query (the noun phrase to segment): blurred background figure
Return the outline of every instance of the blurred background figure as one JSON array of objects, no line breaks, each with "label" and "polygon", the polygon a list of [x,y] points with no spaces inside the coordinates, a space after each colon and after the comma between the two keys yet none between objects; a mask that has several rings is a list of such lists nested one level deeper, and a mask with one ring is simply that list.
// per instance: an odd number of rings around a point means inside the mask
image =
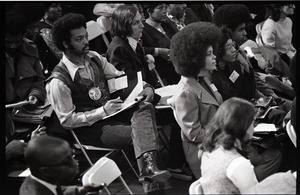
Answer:
[{"label": "blurred background figure", "polygon": [[47,78],[51,73],[53,69],[58,63],[62,56],[62,51],[59,50],[54,44],[52,38],[52,26],[55,21],[63,15],[63,11],[61,5],[58,3],[51,3],[46,9],[46,11],[43,17],[37,24],[38,30],[39,28],[39,33],[35,41],[37,45],[39,52],[40,59],[43,65],[43,70],[44,74]]}]

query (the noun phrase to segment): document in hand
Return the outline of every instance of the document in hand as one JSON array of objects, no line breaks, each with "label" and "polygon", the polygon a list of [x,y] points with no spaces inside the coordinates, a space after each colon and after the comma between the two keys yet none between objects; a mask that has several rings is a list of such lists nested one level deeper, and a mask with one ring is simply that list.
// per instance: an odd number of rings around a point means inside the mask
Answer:
[{"label": "document in hand", "polygon": [[133,106],[133,105],[137,103],[136,98],[142,91],[143,89],[143,81],[141,72],[139,71],[140,72],[135,72],[114,78],[108,80],[108,84],[109,90],[111,94],[110,95],[111,99],[112,99],[120,97],[123,101],[122,109],[116,112],[115,113],[105,117],[103,119],[113,116]]},{"label": "document in hand", "polygon": [[275,132],[278,130],[274,124],[260,123],[254,128],[254,133],[257,134],[264,133],[262,134],[266,133]]}]

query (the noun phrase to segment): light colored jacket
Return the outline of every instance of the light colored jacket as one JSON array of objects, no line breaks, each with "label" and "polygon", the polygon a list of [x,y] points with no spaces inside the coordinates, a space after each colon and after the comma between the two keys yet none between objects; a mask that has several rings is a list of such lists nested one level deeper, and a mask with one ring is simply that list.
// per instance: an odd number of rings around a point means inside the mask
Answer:
[{"label": "light colored jacket", "polygon": [[[178,84],[178,92],[171,98],[169,102],[174,112],[174,116],[177,122],[181,128],[181,133],[185,155],[188,162],[196,178],[200,178],[200,160],[198,157],[199,146],[202,142],[203,137],[204,133],[204,128],[207,124],[212,118],[216,112],[219,106],[223,101],[221,95],[210,87],[211,91],[214,96],[203,88],[195,78],[191,77],[186,77],[182,76],[180,81]],[[205,77],[204,82],[210,86],[211,83]]]}]

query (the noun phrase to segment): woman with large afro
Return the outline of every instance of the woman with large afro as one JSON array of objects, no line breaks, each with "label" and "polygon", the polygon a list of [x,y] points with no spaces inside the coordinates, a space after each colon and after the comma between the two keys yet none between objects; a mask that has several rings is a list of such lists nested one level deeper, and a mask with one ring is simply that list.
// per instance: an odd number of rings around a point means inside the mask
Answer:
[{"label": "woman with large afro", "polygon": [[194,175],[197,179],[201,176],[200,167],[200,160],[198,156],[199,147],[202,142],[204,133],[204,127],[214,115],[222,101],[223,101],[215,86],[208,80],[207,75],[212,71],[216,69],[216,58],[215,53],[218,41],[221,36],[221,31],[213,24],[206,22],[197,22],[189,25],[179,32],[175,34],[171,41],[170,52],[170,58],[174,66],[177,73],[181,75],[181,79],[178,84],[177,92],[169,102],[174,112],[174,116],[176,120],[181,128],[181,136],[186,159]]}]

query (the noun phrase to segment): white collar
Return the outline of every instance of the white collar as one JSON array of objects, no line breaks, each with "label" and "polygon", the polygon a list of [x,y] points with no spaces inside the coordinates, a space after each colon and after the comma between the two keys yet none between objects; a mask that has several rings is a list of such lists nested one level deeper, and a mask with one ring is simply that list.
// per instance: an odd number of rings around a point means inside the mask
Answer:
[{"label": "white collar", "polygon": [[49,183],[38,178],[32,175],[30,175],[32,179],[33,179],[40,183],[46,187],[50,190],[56,195],[57,194],[56,189],[57,186]]},{"label": "white collar", "polygon": [[76,65],[67,58],[63,52],[62,62],[63,62],[66,66],[71,77],[74,82],[74,78],[76,73],[79,68],[83,68],[85,67],[84,64],[79,66]]},{"label": "white collar", "polygon": [[129,36],[127,36],[128,42],[131,47],[133,50],[134,51],[136,51],[136,49],[138,42],[137,40]]}]

